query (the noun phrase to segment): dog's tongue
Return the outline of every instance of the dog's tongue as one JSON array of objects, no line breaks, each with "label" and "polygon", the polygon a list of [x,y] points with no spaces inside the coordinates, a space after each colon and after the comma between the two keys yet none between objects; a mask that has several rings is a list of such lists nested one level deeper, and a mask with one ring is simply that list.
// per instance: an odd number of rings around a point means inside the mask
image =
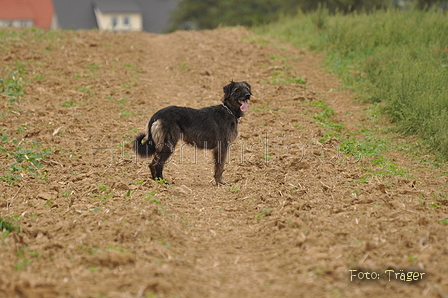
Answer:
[{"label": "dog's tongue", "polygon": [[242,112],[246,112],[248,109],[248,102],[246,101],[242,101],[242,106],[241,104],[240,109]]}]

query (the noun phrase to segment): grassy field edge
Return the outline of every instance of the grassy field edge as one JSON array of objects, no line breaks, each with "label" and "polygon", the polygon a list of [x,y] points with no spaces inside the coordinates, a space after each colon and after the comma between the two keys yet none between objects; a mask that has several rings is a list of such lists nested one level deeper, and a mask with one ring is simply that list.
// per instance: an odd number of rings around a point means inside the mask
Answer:
[{"label": "grassy field edge", "polygon": [[295,17],[282,18],[279,22],[251,29],[257,34],[268,37],[273,37],[281,41],[290,43],[298,47],[325,53],[325,68],[341,77],[343,87],[354,91],[358,99],[375,104],[379,112],[394,124],[394,131],[407,136],[416,135],[421,139],[420,147],[433,153],[439,162],[448,161],[448,136],[446,132],[448,127],[448,88],[446,84],[448,79],[448,22],[446,15],[435,10],[425,12],[415,9],[404,11],[392,9],[370,13],[357,13],[346,15],[340,13],[332,14],[327,9],[323,9],[307,14],[300,13]]}]

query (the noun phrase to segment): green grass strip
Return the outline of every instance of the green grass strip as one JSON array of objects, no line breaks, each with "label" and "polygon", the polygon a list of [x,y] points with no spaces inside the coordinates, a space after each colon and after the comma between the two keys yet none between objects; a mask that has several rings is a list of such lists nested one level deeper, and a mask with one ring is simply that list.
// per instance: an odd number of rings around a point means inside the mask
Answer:
[{"label": "green grass strip", "polygon": [[392,9],[366,13],[357,13],[346,15],[340,13],[332,14],[324,8],[309,14],[299,13],[296,17],[283,19],[276,23],[252,29],[257,33],[266,36],[273,37],[300,47],[326,53],[326,67],[341,77],[345,88],[353,89],[359,98],[366,102],[379,103],[381,113],[389,118],[395,125],[396,131],[408,135],[418,135],[433,152],[444,160],[448,159],[448,17],[438,10],[423,11],[415,9],[401,11]]}]

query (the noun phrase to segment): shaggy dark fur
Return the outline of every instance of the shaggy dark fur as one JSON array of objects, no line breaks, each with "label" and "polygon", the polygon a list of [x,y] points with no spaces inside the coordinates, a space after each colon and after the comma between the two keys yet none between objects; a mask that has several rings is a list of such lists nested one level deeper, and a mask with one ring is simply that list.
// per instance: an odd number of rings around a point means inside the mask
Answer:
[{"label": "shaggy dark fur", "polygon": [[153,179],[159,178],[163,179],[163,171],[164,165],[174,151],[176,145],[180,139],[185,142],[203,149],[209,149],[213,150],[213,154],[215,166],[215,171],[214,176],[216,184],[225,184],[222,177],[229,146],[236,138],[238,134],[238,126],[239,120],[248,109],[248,101],[251,95],[251,86],[246,82],[233,82],[223,87],[224,93],[223,104],[199,109],[184,107],[172,106],[161,109],[152,116],[148,124],[146,133],[142,133],[137,136],[134,142],[134,149],[137,154],[143,157],[149,157],[155,155],[149,166]]}]

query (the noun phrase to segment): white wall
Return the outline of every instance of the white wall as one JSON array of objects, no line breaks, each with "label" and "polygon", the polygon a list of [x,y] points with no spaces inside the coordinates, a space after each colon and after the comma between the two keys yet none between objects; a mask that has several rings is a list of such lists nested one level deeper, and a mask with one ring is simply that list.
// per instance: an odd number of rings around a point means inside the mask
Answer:
[{"label": "white wall", "polygon": [[[99,30],[116,31],[142,31],[142,17],[140,13],[122,13],[124,14],[116,13],[103,13],[95,7],[95,14]],[[128,23],[126,25],[126,19]]]}]

